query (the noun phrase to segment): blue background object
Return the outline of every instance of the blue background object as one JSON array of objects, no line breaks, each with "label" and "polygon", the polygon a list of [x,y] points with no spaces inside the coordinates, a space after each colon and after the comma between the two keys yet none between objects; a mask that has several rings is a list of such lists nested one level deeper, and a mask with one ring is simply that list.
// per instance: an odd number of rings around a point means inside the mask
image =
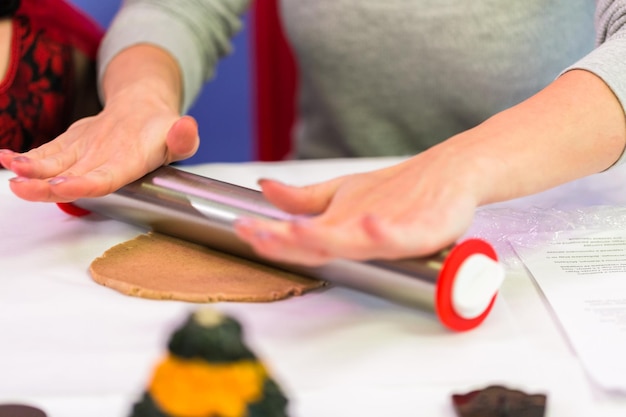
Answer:
[{"label": "blue background object", "polygon": [[[248,29],[250,24],[249,15],[244,18],[244,28],[233,40],[234,52],[219,63],[214,80],[209,81],[189,113],[198,120],[201,145],[195,156],[183,162],[185,164],[193,164],[209,162],[238,162],[249,161],[255,159],[253,142],[254,132],[252,109],[252,93],[251,54]],[[90,15],[104,27],[109,25],[119,6],[121,0],[69,0]]]}]

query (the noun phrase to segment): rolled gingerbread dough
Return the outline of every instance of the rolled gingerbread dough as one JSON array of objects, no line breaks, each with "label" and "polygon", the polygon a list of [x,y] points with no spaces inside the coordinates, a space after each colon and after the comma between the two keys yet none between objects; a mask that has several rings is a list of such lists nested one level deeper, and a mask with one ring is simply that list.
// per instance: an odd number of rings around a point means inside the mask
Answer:
[{"label": "rolled gingerbread dough", "polygon": [[144,298],[176,300],[202,303],[224,301],[255,302],[265,302],[279,300],[325,286],[325,281],[308,278],[216,251],[209,248],[164,235],[150,232],[115,246],[93,261],[90,267],[90,273],[94,281],[125,294]]}]

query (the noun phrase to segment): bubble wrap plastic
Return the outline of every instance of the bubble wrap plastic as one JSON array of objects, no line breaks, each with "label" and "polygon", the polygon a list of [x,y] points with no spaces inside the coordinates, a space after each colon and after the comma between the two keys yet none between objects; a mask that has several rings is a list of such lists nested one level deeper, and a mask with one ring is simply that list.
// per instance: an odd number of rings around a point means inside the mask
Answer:
[{"label": "bubble wrap plastic", "polygon": [[485,206],[478,209],[473,224],[463,238],[478,237],[491,243],[497,252],[501,261],[507,266],[516,266],[521,262],[515,253],[510,242],[529,247],[534,247],[559,238],[559,232],[575,230],[603,230],[626,229],[626,166],[621,165],[606,172],[574,181],[541,193],[512,201]]}]

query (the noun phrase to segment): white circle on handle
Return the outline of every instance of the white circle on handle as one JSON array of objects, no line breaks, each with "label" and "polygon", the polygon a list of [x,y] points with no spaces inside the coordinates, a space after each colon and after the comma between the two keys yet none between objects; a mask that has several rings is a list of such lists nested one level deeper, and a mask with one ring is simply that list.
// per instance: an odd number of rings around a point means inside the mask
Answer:
[{"label": "white circle on handle", "polygon": [[489,306],[493,297],[495,296],[505,276],[505,269],[500,263],[489,257],[483,254],[474,254],[467,257],[458,269],[453,281],[452,296],[452,306],[455,312],[461,317],[465,319],[473,319],[481,315]]}]

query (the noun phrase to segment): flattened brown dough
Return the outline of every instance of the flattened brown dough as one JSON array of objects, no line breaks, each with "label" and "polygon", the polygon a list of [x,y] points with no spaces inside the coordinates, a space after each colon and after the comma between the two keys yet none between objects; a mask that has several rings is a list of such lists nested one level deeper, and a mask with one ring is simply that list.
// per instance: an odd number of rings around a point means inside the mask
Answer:
[{"label": "flattened brown dough", "polygon": [[176,300],[202,303],[219,301],[264,302],[273,301],[296,295],[324,286],[324,281],[307,278],[213,250],[206,247],[156,233],[147,233],[113,247],[91,263],[90,270],[91,276],[96,282],[125,294],[144,298]]}]

